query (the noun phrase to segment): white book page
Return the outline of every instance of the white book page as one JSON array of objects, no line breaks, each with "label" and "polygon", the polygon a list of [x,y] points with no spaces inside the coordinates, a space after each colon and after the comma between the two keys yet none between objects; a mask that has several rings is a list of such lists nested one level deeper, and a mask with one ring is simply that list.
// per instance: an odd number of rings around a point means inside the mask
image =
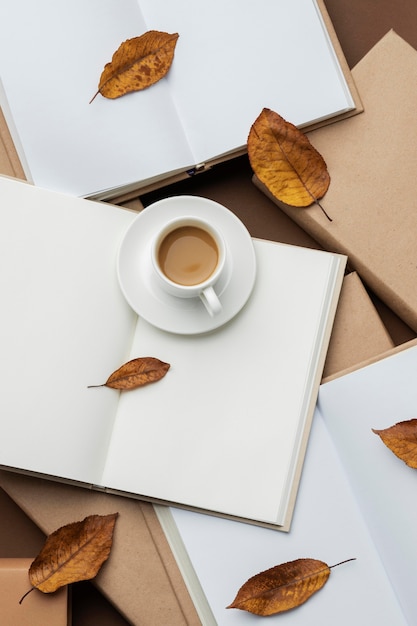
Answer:
[{"label": "white book page", "polygon": [[89,104],[96,91],[103,68],[123,41],[140,35],[147,30],[136,0],[38,0],[16,0],[0,4],[0,76],[18,135],[29,167],[28,177],[38,185],[80,196],[153,177],[178,168],[184,169],[195,163],[186,143],[164,79],[149,89],[114,100],[98,97]]},{"label": "white book page", "polygon": [[417,347],[406,350],[353,373],[322,385],[319,396],[319,407],[348,475],[394,588],[410,624],[417,623],[417,597],[415,591],[415,581],[417,577],[417,544],[415,535],[417,524],[417,508],[415,500],[417,481],[416,470],[410,468],[393,454],[373,432],[371,428],[384,429],[400,421],[417,417]]},{"label": "white book page", "polygon": [[[259,619],[244,611],[226,608],[233,600],[240,586],[251,576],[284,562],[300,558],[315,558],[332,565],[349,558],[357,557],[354,561],[333,569],[325,586],[302,606],[270,620],[284,626],[326,625],[349,626],[353,625],[404,626],[415,622],[405,620],[369,532],[364,522],[336,451],[319,414],[315,415],[291,532],[285,533],[177,509],[171,509],[180,536],[218,624],[222,626],[252,626]],[[171,533],[170,539],[175,554],[179,539]]]},{"label": "white book page", "polygon": [[256,240],[257,276],[253,293],[244,309],[228,324],[207,335],[183,336],[162,332],[139,319],[130,357],[154,356],[171,364],[171,368],[163,379],[155,384],[122,394],[102,484],[111,488],[271,523],[283,524],[299,446],[307,418],[306,413],[313,393],[309,375],[316,367],[316,351],[322,339],[322,313],[334,258],[327,253]]},{"label": "white book page", "polygon": [[118,391],[106,389],[87,389],[87,385],[104,383],[110,373],[126,360],[136,319],[120,293],[115,270],[115,258],[120,239],[135,215],[122,209],[56,194],[5,178],[0,178],[0,289],[2,301],[0,312],[0,377],[2,389],[0,396],[0,464],[89,483],[98,483],[119,398]]},{"label": "white book page", "polygon": [[138,0],[148,28],[180,33],[174,62],[167,79],[183,125],[197,161],[201,162],[245,145],[250,128],[264,107],[271,108],[294,124],[301,125],[353,108],[353,102],[315,2],[311,0],[292,0],[288,2],[273,0],[220,0],[204,1],[176,0],[172,3],[161,0]]}]

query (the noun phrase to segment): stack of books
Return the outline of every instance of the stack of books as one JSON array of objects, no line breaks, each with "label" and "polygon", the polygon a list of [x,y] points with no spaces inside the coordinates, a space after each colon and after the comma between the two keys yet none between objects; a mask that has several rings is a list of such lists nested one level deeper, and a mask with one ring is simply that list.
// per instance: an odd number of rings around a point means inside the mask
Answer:
[{"label": "stack of books", "polygon": [[[212,4],[192,11],[180,0],[167,7],[160,2],[129,0],[122,14],[117,1],[107,0],[99,7],[76,2],[65,8],[68,37],[80,44],[71,48],[56,23],[58,16],[50,0],[39,1],[35,12],[29,0],[18,0],[0,22],[0,76],[2,83],[1,162],[0,194],[2,285],[2,381],[0,435],[0,484],[45,532],[90,514],[119,511],[118,538],[105,573],[96,584],[130,622],[236,626],[249,616],[226,609],[247,577],[284,561],[309,556],[331,563],[357,558],[332,575],[331,585],[301,608],[280,617],[284,624],[377,621],[379,625],[412,624],[417,612],[412,587],[416,558],[411,534],[417,520],[412,507],[413,473],[384,448],[372,430],[414,416],[417,348],[414,341],[396,349],[367,294],[361,279],[417,333],[417,305],[412,288],[415,222],[406,190],[413,147],[408,139],[414,116],[407,117],[417,66],[417,53],[391,32],[349,73],[322,2],[299,0],[281,9],[275,2]],[[326,159],[333,181],[323,202],[332,222],[318,209],[281,208],[324,246],[325,252],[254,238],[257,273],[255,288],[244,308],[230,322],[208,334],[179,335],[161,330],[135,315],[117,284],[116,262],[121,241],[137,214],[120,206],[91,200],[121,200],[204,170],[244,152],[248,129],[264,105],[309,131],[310,140]],[[102,68],[122,41],[151,28],[180,34],[170,75],[151,89],[113,102],[100,97],[89,105]],[[121,394],[111,389],[88,389],[130,358],[150,354],[171,363],[170,373],[156,385]],[[28,54],[14,41],[14,22],[38,43],[31,47],[39,69],[44,61],[57,80],[39,87],[31,74],[24,88],[34,97],[23,99],[20,79]],[[392,164],[368,159],[386,143],[387,118],[390,122]],[[135,570],[146,593],[139,597],[130,581]],[[254,55],[254,41],[262,41],[262,73]],[[382,182],[399,162],[390,194]],[[387,58],[401,63],[408,80],[403,81]],[[293,29],[309,48],[309,55],[302,54]],[[343,277],[347,259],[356,272]],[[44,51],[61,48],[65,54],[46,56]],[[281,23],[279,42],[275,36],[276,22]],[[280,72],[279,88],[270,78]],[[163,595],[163,605],[148,600]],[[391,248],[400,252],[392,264]],[[358,155],[358,136],[364,144]]]}]

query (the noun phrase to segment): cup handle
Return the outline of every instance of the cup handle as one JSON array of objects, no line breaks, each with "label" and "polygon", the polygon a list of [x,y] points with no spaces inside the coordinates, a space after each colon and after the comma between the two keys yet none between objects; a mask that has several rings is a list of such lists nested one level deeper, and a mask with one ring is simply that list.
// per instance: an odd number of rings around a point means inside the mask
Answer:
[{"label": "cup handle", "polygon": [[212,317],[218,314],[222,310],[222,306],[220,301],[212,286],[210,286],[205,289],[199,294],[200,298],[202,301],[208,312]]}]

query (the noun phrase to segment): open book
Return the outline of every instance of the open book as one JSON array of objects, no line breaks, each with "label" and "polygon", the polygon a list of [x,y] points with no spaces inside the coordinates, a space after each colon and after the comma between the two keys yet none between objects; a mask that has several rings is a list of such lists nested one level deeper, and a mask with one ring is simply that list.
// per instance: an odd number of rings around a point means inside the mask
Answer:
[{"label": "open book", "polygon": [[[110,198],[179,175],[183,176],[244,151],[250,127],[265,106],[274,109],[294,124],[304,126],[354,111],[356,96],[353,88],[345,79],[346,65],[323,6],[314,0],[292,0],[287,2],[236,0],[191,3],[187,0],[106,0],[59,2],[55,0],[15,0],[0,7],[0,78],[5,92],[0,101],[22,161],[27,179],[40,186],[77,195]],[[179,34],[173,64],[167,76],[151,88],[114,100],[98,97],[90,104],[104,66],[124,40],[138,36],[150,29]]]},{"label": "open book", "polygon": [[[0,178],[1,215],[0,246],[2,307],[1,312],[1,336],[0,465],[163,502],[169,502],[288,529],[291,516],[346,259],[340,255],[258,240],[254,242],[257,264],[255,287],[246,305],[229,323],[207,334],[180,335],[159,330],[133,313],[123,296],[116,277],[116,257],[120,242],[136,214],[119,207],[55,193],[6,178]],[[159,382],[123,394],[108,388],[90,389],[86,386],[103,383],[112,372],[129,359],[151,355],[171,364],[168,374]]]},{"label": "open book", "polygon": [[182,569],[186,580],[192,582],[197,575],[209,605],[196,597],[202,612],[204,625],[241,626],[253,624],[252,615],[238,610],[226,610],[240,587],[252,575],[286,561],[306,557],[317,558],[331,565],[350,558],[357,560],[333,569],[325,587],[301,607],[280,615],[278,622],[284,626],[303,626],[307,624],[335,624],[342,626],[373,624],[380,626],[413,626],[417,620],[417,597],[414,589],[417,572],[417,544],[415,538],[417,511],[415,500],[417,474],[386,447],[372,429],[382,429],[416,416],[417,398],[417,345],[414,340],[404,349],[395,349],[384,359],[321,385],[291,532],[286,534],[181,510],[158,507],[160,519],[169,531],[173,548],[185,564],[184,545],[189,561]]},{"label": "open book", "polygon": [[[190,567],[186,565],[189,558],[185,550],[179,555],[176,548],[177,562],[168,543],[169,530],[178,536],[178,530],[173,523],[166,535],[163,531],[154,510],[167,508],[134,499],[118,496],[6,471],[0,471],[0,486],[46,535],[70,521],[82,520],[88,514],[107,514],[119,511],[117,540],[112,547],[111,558],[105,577],[97,577],[94,584],[132,624],[168,624],[172,626],[200,626],[201,622],[196,613],[195,605],[201,616],[212,613],[196,576],[190,580]],[[331,376],[393,348],[393,344],[372,302],[357,274],[349,273],[344,279],[326,360],[324,374]],[[6,529],[9,516],[2,508],[3,515],[0,521],[0,530]],[[186,573],[188,586],[192,589],[193,603],[183,580],[179,567]],[[145,588],[147,593],[137,594],[137,588]],[[178,541],[173,540],[177,549]],[[159,601],[162,596],[165,602]]]}]

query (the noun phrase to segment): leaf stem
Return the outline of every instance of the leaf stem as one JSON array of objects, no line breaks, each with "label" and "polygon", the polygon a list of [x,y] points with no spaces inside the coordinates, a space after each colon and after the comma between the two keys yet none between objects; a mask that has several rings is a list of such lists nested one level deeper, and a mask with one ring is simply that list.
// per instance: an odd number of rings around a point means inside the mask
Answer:
[{"label": "leaf stem", "polygon": [[89,102],[90,105],[98,95],[100,92],[100,90],[97,90],[97,91],[94,95]]},{"label": "leaf stem", "polygon": [[356,560],[356,557],[352,557],[354,558],[350,558],[335,564],[331,566],[329,566],[329,569],[331,569],[349,562]]},{"label": "leaf stem", "polygon": [[325,210],[321,203],[317,200],[315,200],[316,203],[319,207],[330,222],[332,222],[332,219]]},{"label": "leaf stem", "polygon": [[19,601],[19,604],[22,604],[23,600],[34,590],[34,587],[33,587],[23,595]]}]

